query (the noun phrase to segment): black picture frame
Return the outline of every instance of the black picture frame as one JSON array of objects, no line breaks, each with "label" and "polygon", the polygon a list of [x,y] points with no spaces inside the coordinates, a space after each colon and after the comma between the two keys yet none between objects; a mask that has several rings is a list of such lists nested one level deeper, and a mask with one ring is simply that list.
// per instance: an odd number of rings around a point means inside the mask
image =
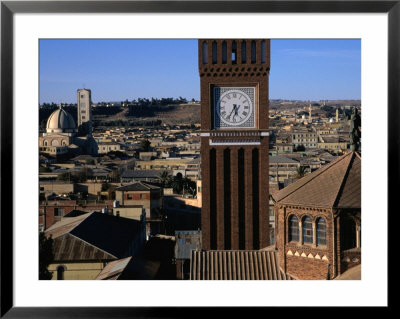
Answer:
[{"label": "black picture frame", "polygon": [[[121,13],[132,12],[155,13],[196,13],[201,12],[214,13],[233,12],[298,13],[388,13],[388,113],[388,171],[388,207],[393,209],[399,182],[399,164],[400,142],[399,133],[400,127],[397,122],[399,118],[400,95],[400,1],[370,1],[366,0],[352,1],[280,1],[169,1],[165,1],[1,1],[1,130],[1,184],[0,195],[1,209],[0,213],[1,229],[1,270],[0,287],[1,299],[0,316],[7,318],[122,318],[135,317],[190,317],[194,314],[199,315],[198,311],[188,307],[156,307],[152,308],[130,307],[66,307],[62,308],[52,307],[39,307],[35,308],[13,307],[13,251],[12,238],[13,220],[12,216],[13,208],[13,90],[13,17],[15,13]],[[202,309],[217,316],[226,314],[224,308],[210,309]],[[387,304],[390,306],[390,297]]]}]

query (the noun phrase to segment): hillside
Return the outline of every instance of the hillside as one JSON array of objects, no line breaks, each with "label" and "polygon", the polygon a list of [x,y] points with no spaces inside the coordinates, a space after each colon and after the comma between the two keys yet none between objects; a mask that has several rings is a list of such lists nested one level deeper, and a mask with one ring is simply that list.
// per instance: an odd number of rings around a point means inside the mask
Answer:
[{"label": "hillside", "polygon": [[119,113],[113,114],[99,114],[99,112],[93,111],[93,121],[99,124],[101,123],[117,121],[122,122],[138,122],[161,121],[166,124],[179,124],[186,123],[191,124],[200,123],[200,104],[181,104],[177,105],[171,105],[160,107],[147,106],[143,107],[121,108]]}]

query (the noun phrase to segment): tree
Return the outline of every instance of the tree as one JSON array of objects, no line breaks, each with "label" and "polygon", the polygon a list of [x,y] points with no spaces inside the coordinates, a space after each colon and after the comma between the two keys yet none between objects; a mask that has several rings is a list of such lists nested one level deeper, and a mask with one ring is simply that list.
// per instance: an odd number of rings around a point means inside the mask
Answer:
[{"label": "tree", "polygon": [[57,180],[60,181],[70,181],[71,177],[69,172],[64,172],[62,173],[57,176]]},{"label": "tree", "polygon": [[295,172],[294,174],[294,178],[299,179],[305,176],[306,172],[306,167],[304,166],[301,166],[297,167]]},{"label": "tree", "polygon": [[159,182],[164,186],[162,187],[170,187],[172,183],[172,178],[168,171],[165,171],[161,172],[158,178]]},{"label": "tree", "polygon": [[54,261],[53,244],[53,240],[51,236],[47,239],[44,233],[45,232],[40,232],[39,235],[39,279],[42,280],[48,280],[52,279],[52,276],[53,272],[48,271],[48,266]]},{"label": "tree", "polygon": [[89,158],[85,160],[85,163],[88,165],[95,165],[95,163],[94,159]]},{"label": "tree", "polygon": [[140,143],[140,150],[144,152],[148,152],[150,149],[150,145],[151,145],[150,141],[146,139],[147,140],[142,140]]},{"label": "tree", "polygon": [[109,176],[112,181],[116,181],[118,180],[119,182],[121,175],[121,173],[119,168],[116,169],[111,172],[110,172]]},{"label": "tree", "polygon": [[93,177],[93,170],[89,168],[85,167],[75,173],[71,176],[72,181],[77,182],[84,182]]}]

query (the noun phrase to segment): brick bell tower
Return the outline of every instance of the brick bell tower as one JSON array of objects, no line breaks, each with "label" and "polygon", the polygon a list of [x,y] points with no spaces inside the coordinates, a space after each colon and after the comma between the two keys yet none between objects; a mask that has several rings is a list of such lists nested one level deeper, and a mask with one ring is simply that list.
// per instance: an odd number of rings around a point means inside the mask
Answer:
[{"label": "brick bell tower", "polygon": [[199,71],[201,82],[201,161],[203,198],[202,207],[202,248],[206,250],[250,250],[263,248],[269,245],[269,187],[268,138],[269,134],[268,117],[268,96],[270,64],[270,39],[242,39],[210,40],[202,39],[198,41],[199,63]]}]

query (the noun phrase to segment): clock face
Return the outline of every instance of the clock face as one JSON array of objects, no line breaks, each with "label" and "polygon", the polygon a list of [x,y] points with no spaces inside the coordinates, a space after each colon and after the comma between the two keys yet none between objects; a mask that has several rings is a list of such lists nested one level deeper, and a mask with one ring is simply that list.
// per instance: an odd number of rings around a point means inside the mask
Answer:
[{"label": "clock face", "polygon": [[214,116],[215,122],[215,128],[255,128],[254,113],[254,99],[255,87],[214,87],[214,98],[215,112]]}]

